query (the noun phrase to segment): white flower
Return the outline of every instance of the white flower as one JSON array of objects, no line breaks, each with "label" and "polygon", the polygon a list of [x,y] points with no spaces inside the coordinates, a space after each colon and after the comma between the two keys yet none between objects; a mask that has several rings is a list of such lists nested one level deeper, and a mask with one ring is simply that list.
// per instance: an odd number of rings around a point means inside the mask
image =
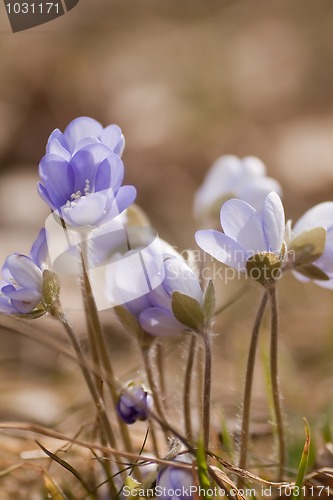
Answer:
[{"label": "white flower", "polygon": [[279,197],[275,192],[271,192],[265,199],[261,211],[257,211],[254,207],[239,199],[232,199],[223,204],[220,215],[221,223],[224,233],[213,230],[202,230],[197,232],[195,236],[197,244],[206,252],[221,262],[241,272],[246,272],[248,261],[257,254],[268,254],[279,265],[284,242],[285,218],[283,206]]},{"label": "white flower", "polygon": [[194,202],[194,211],[197,218],[201,219],[208,215],[212,215],[219,210],[223,202],[232,198],[238,198],[252,205],[255,209],[260,210],[266,197],[271,191],[275,191],[280,197],[282,191],[279,183],[275,180],[266,176],[266,170],[265,166],[261,160],[253,156],[248,156],[241,159],[233,155],[227,155],[219,158],[214,162],[203,183],[196,194]]},{"label": "white flower", "polygon": [[[311,280],[323,287],[333,289],[333,202],[323,202],[309,209],[296,223],[292,230],[289,228],[290,247],[292,248],[295,243],[297,238],[309,239],[306,235],[307,232],[318,228],[323,228],[326,232],[326,238],[324,242],[321,255],[308,266],[304,264],[303,268],[296,265],[297,271],[293,271],[295,277],[300,280],[306,282]],[[313,279],[316,273],[316,268],[327,275],[326,280]],[[317,242],[313,240],[313,247]],[[308,233],[309,237],[312,234]]]}]

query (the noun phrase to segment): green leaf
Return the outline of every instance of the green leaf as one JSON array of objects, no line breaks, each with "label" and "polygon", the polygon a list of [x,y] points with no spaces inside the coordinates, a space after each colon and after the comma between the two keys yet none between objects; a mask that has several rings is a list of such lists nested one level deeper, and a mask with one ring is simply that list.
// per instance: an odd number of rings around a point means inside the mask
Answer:
[{"label": "green leaf", "polygon": [[37,441],[36,440],[37,445],[42,449],[42,451],[61,466],[67,470],[78,479],[81,484],[86,491],[90,494],[91,492],[89,487],[78,472],[67,462],[51,452],[42,445]]},{"label": "green leaf", "polygon": [[309,425],[306,419],[304,419],[305,424],[305,428],[306,438],[299,466],[296,480],[295,485],[295,491],[293,495],[293,500],[302,500],[304,492],[302,488],[307,467],[311,440],[310,435]]},{"label": "green leaf", "polygon": [[43,274],[42,293],[43,301],[46,308],[47,309],[51,308],[54,304],[59,299],[60,289],[60,283],[58,278],[56,274],[48,270],[44,270]]},{"label": "green leaf", "polygon": [[202,493],[202,497],[206,500],[212,500],[212,498],[207,492],[211,487],[208,474],[208,468],[206,458],[206,454],[204,446],[201,439],[198,444],[198,448],[196,453],[198,472],[198,477],[200,486]]},{"label": "green leaf", "polygon": [[328,281],[329,277],[326,273],[316,266],[312,264],[304,266],[297,268],[296,267],[296,271],[305,276],[311,279],[319,280],[324,281]]},{"label": "green leaf", "polygon": [[176,291],[172,295],[172,310],[177,320],[192,330],[199,332],[202,328],[204,324],[204,313],[202,308],[198,301],[191,297]]},{"label": "green leaf", "polygon": [[307,231],[305,231],[295,238],[291,243],[288,250],[290,255],[292,251],[295,267],[296,267],[309,265],[316,260],[321,256],[324,250],[326,241],[326,229],[322,227],[318,227]]},{"label": "green leaf", "polygon": [[142,348],[146,348],[150,346],[154,341],[155,337],[145,332],[136,318],[128,309],[122,306],[115,306],[113,309],[117,317],[120,322],[130,333],[135,335],[140,344]]},{"label": "green leaf", "polygon": [[210,280],[206,289],[204,297],[203,308],[204,317],[205,325],[210,328],[214,315],[215,307],[215,295],[214,286],[212,280]]}]

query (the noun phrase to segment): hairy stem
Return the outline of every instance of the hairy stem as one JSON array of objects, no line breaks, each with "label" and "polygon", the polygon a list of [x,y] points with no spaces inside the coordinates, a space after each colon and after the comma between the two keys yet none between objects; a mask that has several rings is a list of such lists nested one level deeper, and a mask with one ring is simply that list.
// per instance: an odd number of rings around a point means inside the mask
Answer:
[{"label": "hairy stem", "polygon": [[242,424],[240,440],[239,468],[245,469],[247,465],[247,457],[249,437],[250,414],[250,410],[252,395],[252,390],[256,355],[259,335],[260,328],[265,310],[268,300],[268,294],[266,290],[263,296],[257,313],[252,332],[250,346],[248,356],[245,380],[245,384],[243,400],[242,415]]},{"label": "hairy stem", "polygon": [[185,426],[185,430],[186,438],[192,441],[193,437],[191,415],[191,388],[193,377],[193,369],[196,347],[196,338],[195,334],[191,334],[190,339],[190,343],[186,368],[185,372],[185,376],[183,398],[183,403]]},{"label": "hairy stem", "polygon": [[127,427],[118,414],[116,410],[118,399],[118,393],[116,389],[117,383],[109,358],[108,351],[99,319],[98,313],[89,278],[87,273],[83,255],[81,255],[82,261],[83,297],[89,335],[96,347],[98,354],[98,360],[99,358],[108,378],[108,385],[116,416],[125,448],[129,451],[133,451],[132,442]]},{"label": "hairy stem", "polygon": [[[142,355],[144,363],[147,379],[152,394],[157,415],[162,422],[165,422],[165,419],[159,396],[158,389],[154,375],[153,368],[151,364],[150,355],[149,357],[150,349],[148,348],[142,348]],[[168,437],[168,433],[166,433],[166,438]]]},{"label": "hairy stem", "polygon": [[[104,403],[100,397],[100,395],[97,390],[93,379],[87,366],[79,343],[77,340],[72,328],[61,309],[59,305],[54,307],[51,313],[54,317],[60,321],[66,332],[75,351],[83,375],[95,405],[102,429],[102,442],[107,444],[114,448],[116,447],[116,442],[113,431],[106,413]],[[109,490],[112,495],[116,495],[117,493],[116,489],[112,481],[108,481]],[[106,468],[107,475],[110,475],[109,468]]]},{"label": "hairy stem", "polygon": [[210,430],[210,421],[211,399],[211,387],[212,365],[212,354],[211,331],[204,331],[203,334],[205,353],[204,352],[205,360],[204,379],[203,402],[203,434],[204,446],[207,450],[209,446]]},{"label": "hairy stem", "polygon": [[281,398],[279,386],[278,369],[278,314],[276,290],[275,284],[273,282],[269,288],[271,307],[271,338],[270,361],[271,378],[273,402],[276,423],[279,453],[279,458],[278,481],[282,481],[285,463],[285,443],[284,426],[281,403]]}]

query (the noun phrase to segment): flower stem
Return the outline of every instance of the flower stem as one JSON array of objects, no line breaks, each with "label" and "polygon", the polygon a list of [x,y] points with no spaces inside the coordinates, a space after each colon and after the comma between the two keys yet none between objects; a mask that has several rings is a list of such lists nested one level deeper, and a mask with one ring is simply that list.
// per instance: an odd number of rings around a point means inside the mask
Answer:
[{"label": "flower stem", "polygon": [[212,361],[212,355],[211,332],[209,331],[204,331],[203,335],[205,351],[205,366],[204,373],[203,408],[203,435],[204,445],[205,449],[208,449],[209,445],[210,430],[211,390]]},{"label": "flower stem", "polygon": [[[79,342],[77,340],[72,328],[61,309],[59,304],[56,304],[50,312],[52,316],[59,320],[66,332],[75,351],[83,375],[95,405],[100,422],[103,434],[102,441],[105,442],[113,448],[116,448],[116,441],[109,421],[106,413],[104,403],[100,397],[85,361]],[[108,481],[108,486],[111,494],[114,495],[118,493],[112,481]]]},{"label": "flower stem", "polygon": [[[143,348],[141,351],[145,367],[146,375],[150,390],[151,390],[157,415],[162,422],[165,422],[165,419],[158,392],[158,388],[156,383],[150,358],[149,354],[151,350],[148,348]],[[166,438],[168,437],[168,433],[166,433]]]},{"label": "flower stem", "polygon": [[276,422],[279,453],[279,458],[278,481],[282,481],[285,462],[285,441],[283,417],[282,412],[278,373],[278,311],[277,304],[276,287],[274,283],[272,283],[269,288],[271,307],[271,338],[270,361],[271,378],[273,402]]},{"label": "flower stem", "polygon": [[189,348],[187,364],[185,374],[184,388],[183,397],[183,406],[184,412],[185,428],[186,438],[192,441],[193,437],[191,415],[191,389],[193,370],[194,361],[196,348],[196,335],[191,333],[190,340],[190,344]]},{"label": "flower stem", "polygon": [[254,324],[252,332],[246,371],[242,413],[242,425],[240,439],[240,445],[239,468],[245,469],[247,464],[247,457],[249,437],[250,411],[255,363],[258,340],[260,328],[265,310],[268,300],[268,294],[266,290],[260,304]]},{"label": "flower stem", "polygon": [[133,451],[132,442],[126,425],[119,416],[116,410],[118,399],[118,394],[116,389],[117,383],[108,355],[108,352],[101,326],[95,301],[86,269],[83,252],[81,256],[82,271],[83,277],[83,297],[89,335],[89,337],[95,346],[96,351],[108,378],[108,385],[116,416],[118,423],[125,448],[129,451]]}]

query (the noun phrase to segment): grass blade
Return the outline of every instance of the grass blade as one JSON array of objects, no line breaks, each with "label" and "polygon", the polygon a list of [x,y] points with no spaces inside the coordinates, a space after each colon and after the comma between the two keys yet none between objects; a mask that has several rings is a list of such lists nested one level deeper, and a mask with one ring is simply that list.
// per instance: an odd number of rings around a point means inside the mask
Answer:
[{"label": "grass blade", "polygon": [[309,425],[306,419],[304,419],[305,425],[305,430],[306,438],[301,458],[296,479],[293,497],[293,500],[302,500],[304,495],[303,487],[304,477],[306,472],[308,461],[310,446],[311,441]]},{"label": "grass blade", "polygon": [[36,440],[37,445],[42,449],[42,451],[61,466],[67,470],[73,475],[76,477],[83,487],[87,492],[87,493],[91,494],[90,488],[89,487],[78,472],[67,462],[48,450],[42,445],[37,441]]}]

